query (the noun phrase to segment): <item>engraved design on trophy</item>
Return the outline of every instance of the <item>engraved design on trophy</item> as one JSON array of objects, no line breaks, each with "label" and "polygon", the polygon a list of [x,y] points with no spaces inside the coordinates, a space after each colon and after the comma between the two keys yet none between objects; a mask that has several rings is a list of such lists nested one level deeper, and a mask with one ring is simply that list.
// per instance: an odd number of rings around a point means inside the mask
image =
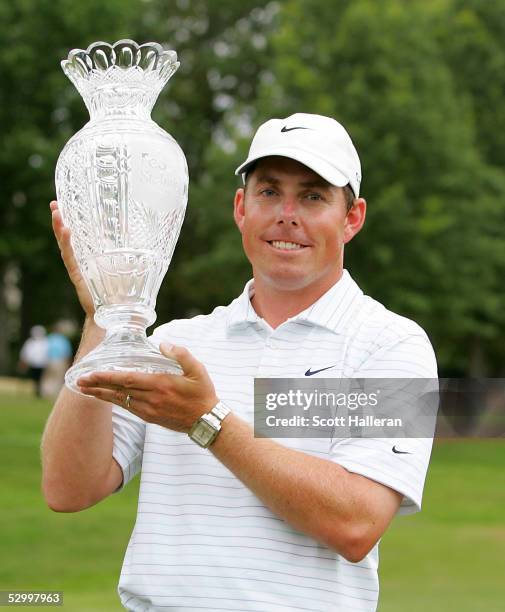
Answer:
[{"label": "engraved design on trophy", "polygon": [[146,328],[154,322],[156,297],[172,257],[184,217],[188,190],[188,171],[185,157],[177,142],[151,119],[150,113],[162,88],[179,66],[175,51],[166,51],[157,43],[138,44],[131,40],[121,40],[112,45],[102,42],[93,43],[86,50],[74,49],[62,63],[62,68],[81,94],[90,113],[90,121],[68,141],[61,153],[56,166],[56,188],[59,205],[65,225],[71,229],[72,244],[81,272],[91,292],[95,306],[95,321],[107,331],[103,342],[68,371],[65,379],[67,386],[77,392],[76,380],[89,372],[116,370],[181,373],[178,364],[162,355],[146,336]]}]

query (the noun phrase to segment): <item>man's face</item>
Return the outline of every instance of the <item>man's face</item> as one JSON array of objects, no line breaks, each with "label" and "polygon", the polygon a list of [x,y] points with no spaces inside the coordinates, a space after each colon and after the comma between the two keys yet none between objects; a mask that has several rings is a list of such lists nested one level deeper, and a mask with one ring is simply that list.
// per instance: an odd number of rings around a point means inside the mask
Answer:
[{"label": "man's face", "polygon": [[234,218],[241,232],[245,252],[253,267],[254,276],[256,280],[279,290],[297,290],[311,287],[326,290],[341,277],[343,262],[343,247],[359,230],[364,220],[364,199],[359,220],[352,211],[348,216],[343,189],[330,184],[304,165],[288,158],[278,157],[268,157],[259,161],[248,179],[246,188],[237,190],[234,206]]}]

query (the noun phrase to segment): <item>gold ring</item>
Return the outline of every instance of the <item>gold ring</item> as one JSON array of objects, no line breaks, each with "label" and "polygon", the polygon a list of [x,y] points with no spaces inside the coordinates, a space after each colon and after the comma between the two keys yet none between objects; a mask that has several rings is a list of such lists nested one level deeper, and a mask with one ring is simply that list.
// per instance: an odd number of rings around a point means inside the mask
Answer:
[{"label": "gold ring", "polygon": [[130,409],[130,402],[132,398],[130,394],[127,394],[125,401],[126,407],[128,409]]}]

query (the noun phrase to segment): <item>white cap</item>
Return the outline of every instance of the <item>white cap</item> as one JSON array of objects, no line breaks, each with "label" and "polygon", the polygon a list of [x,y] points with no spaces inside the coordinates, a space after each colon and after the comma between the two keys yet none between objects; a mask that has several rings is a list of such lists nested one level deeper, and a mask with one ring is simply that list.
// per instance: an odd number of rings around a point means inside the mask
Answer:
[{"label": "white cap", "polygon": [[247,159],[236,169],[235,174],[245,176],[251,164],[264,157],[271,156],[281,156],[290,158],[303,164],[315,172],[331,184],[342,188],[348,183],[358,198],[361,179],[361,166],[357,151],[349,135],[343,126],[332,118],[315,114],[297,113],[283,119],[271,119],[259,127],[252,141]]}]

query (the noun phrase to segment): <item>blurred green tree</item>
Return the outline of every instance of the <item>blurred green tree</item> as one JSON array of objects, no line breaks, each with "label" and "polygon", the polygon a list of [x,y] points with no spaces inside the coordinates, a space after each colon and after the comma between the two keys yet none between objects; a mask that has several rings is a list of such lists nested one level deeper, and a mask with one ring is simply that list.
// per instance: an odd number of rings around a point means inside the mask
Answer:
[{"label": "blurred green tree", "polygon": [[[251,0],[210,3],[198,0],[114,0],[104,3],[98,0],[76,3],[70,0],[27,1],[0,4],[0,18],[4,33],[0,66],[0,127],[4,145],[0,151],[0,179],[3,201],[0,211],[0,318],[8,324],[0,326],[0,372],[11,370],[14,362],[13,353],[33,323],[50,324],[61,317],[80,318],[81,314],[71,286],[66,277],[50,228],[48,201],[54,197],[54,169],[59,152],[65,143],[89,118],[79,95],[60,69],[59,64],[71,48],[85,48],[95,40],[115,41],[121,38],[131,38],[141,41],[155,40],[178,51],[182,68],[161,95],[153,117],[180,142],[187,155],[192,179],[196,180],[201,172],[208,144],[219,137],[219,120],[236,98],[254,96],[256,63],[246,61],[249,47],[260,57],[266,38],[255,38],[266,18],[260,2]],[[195,220],[201,212],[190,207],[179,249],[159,300],[160,320],[187,314],[192,304],[177,269],[194,252],[205,252],[207,244],[195,241]],[[234,31],[243,31],[245,42],[239,49]],[[241,70],[251,78],[246,84],[235,75]],[[228,73],[227,64],[233,60],[235,76]]]},{"label": "blurred green tree", "polygon": [[[178,52],[182,64],[155,106],[153,118],[177,139],[187,155],[190,171],[190,202],[178,246],[159,296],[157,310],[160,323],[227,302],[239,292],[250,273],[231,214],[232,195],[239,183],[232,171],[245,155],[252,130],[265,118],[301,111],[333,115],[348,127],[360,152],[364,170],[363,195],[370,200],[366,227],[347,249],[346,264],[365,289],[387,306],[417,320],[431,335],[444,373],[500,374],[505,355],[501,340],[505,324],[501,284],[505,259],[505,242],[500,238],[505,214],[505,108],[502,103],[505,77],[505,9],[498,3],[483,3],[476,0],[360,0],[208,1],[202,0],[91,0],[81,5],[67,0],[0,3],[0,20],[4,25],[3,52],[0,56],[0,125],[4,145],[0,151],[0,177],[3,200],[0,210],[0,318],[12,324],[0,326],[0,371],[7,371],[7,343],[19,340],[32,323],[48,323],[62,316],[81,317],[51,234],[47,204],[54,195],[53,171],[62,144],[88,119],[84,104],[58,65],[72,47],[86,48],[93,40],[156,40]],[[16,284],[22,293],[21,326],[16,328]]]},{"label": "blurred green tree", "polygon": [[[9,369],[9,345],[25,335],[29,326],[38,323],[50,324],[59,317],[71,314],[76,309],[72,289],[64,279],[64,272],[50,229],[49,200],[54,197],[54,169],[57,156],[64,143],[83,123],[84,114],[79,108],[78,95],[65,85],[65,78],[58,65],[72,47],[85,46],[94,38],[125,36],[134,21],[137,2],[115,0],[105,3],[95,1],[76,3],[70,0],[41,0],[37,2],[0,2],[0,21],[2,25],[2,52],[0,56],[0,127],[3,143],[0,153],[0,181],[2,192],[2,205],[0,209],[0,315],[4,323],[0,327],[0,372]],[[16,288],[21,294],[20,306],[15,302]]]},{"label": "blurred green tree", "polygon": [[171,265],[160,291],[156,310],[159,322],[210,310],[236,296],[250,272],[241,250],[238,232],[234,229],[231,212],[234,189],[239,184],[233,172],[236,155],[236,137],[230,138],[224,126],[231,121],[239,134],[251,134],[252,128],[249,118],[253,111],[262,72],[270,61],[269,34],[273,30],[278,9],[277,3],[255,0],[208,2],[204,0],[180,1],[175,3],[177,10],[161,0],[149,4],[151,12],[140,38],[153,38],[178,51],[181,65],[173,80],[173,86],[154,109],[153,118],[173,135],[181,145],[188,159],[190,175],[189,203],[184,223]]},{"label": "blurred green tree", "polygon": [[[346,264],[369,293],[392,309],[418,321],[428,331],[436,347],[443,372],[482,374],[494,372],[491,363],[501,351],[504,323],[500,283],[505,262],[505,249],[500,234],[505,212],[505,185],[503,171],[492,164],[505,148],[503,133],[492,132],[493,121],[486,115],[486,103],[492,100],[496,106],[504,87],[497,87],[491,77],[501,64],[505,50],[493,15],[503,23],[503,8],[486,3],[485,19],[463,3],[413,2],[362,0],[327,3],[321,0],[291,0],[282,6],[282,19],[272,38],[271,78],[265,79],[258,102],[259,117],[302,111],[332,115],[343,122],[353,136],[362,159],[364,175],[362,194],[370,199],[366,227],[347,249]],[[471,78],[477,67],[471,63],[468,75],[468,45],[474,45],[484,63],[482,75]],[[498,126],[503,122],[503,107],[495,109]],[[484,147],[480,142],[486,129],[491,133]],[[491,22],[498,31],[489,42]],[[466,36],[462,39],[454,34],[466,28]]]}]

